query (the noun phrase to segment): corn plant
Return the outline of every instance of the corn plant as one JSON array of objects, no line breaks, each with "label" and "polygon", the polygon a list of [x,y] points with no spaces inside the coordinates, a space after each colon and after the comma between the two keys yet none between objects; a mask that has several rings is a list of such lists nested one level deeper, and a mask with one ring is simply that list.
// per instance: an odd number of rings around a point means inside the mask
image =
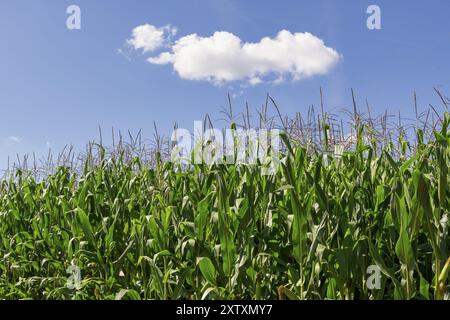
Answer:
[{"label": "corn plant", "polygon": [[[162,159],[157,152],[154,166],[147,166],[139,156],[125,159],[123,152],[111,158],[103,151],[94,166],[87,158],[82,172],[61,166],[41,180],[20,169],[2,181],[0,187],[0,298],[9,299],[343,299],[448,299],[450,261],[449,212],[450,117],[446,113],[439,128],[433,129],[434,138],[424,140],[422,130],[417,130],[417,145],[410,155],[406,155],[407,143],[403,144],[403,156],[394,156],[388,144],[381,152],[367,136],[368,127],[363,123],[355,127],[357,134],[355,148],[330,154],[330,125],[322,121],[323,136],[327,148],[324,153],[310,144],[300,143],[285,131],[281,136],[285,151],[280,156],[281,167],[274,175],[261,175],[261,164],[193,164],[185,168]],[[369,286],[369,266],[380,271],[379,287]],[[67,283],[74,268],[79,271],[79,282],[72,286]]]}]

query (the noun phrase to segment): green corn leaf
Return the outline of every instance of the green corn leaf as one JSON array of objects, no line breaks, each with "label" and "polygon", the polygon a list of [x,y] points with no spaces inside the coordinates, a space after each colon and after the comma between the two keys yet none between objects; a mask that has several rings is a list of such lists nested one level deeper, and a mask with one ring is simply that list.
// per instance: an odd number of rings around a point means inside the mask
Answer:
[{"label": "green corn leaf", "polygon": [[214,286],[216,285],[216,271],[214,266],[211,260],[207,257],[202,257],[197,259],[197,264],[202,274],[209,283]]}]

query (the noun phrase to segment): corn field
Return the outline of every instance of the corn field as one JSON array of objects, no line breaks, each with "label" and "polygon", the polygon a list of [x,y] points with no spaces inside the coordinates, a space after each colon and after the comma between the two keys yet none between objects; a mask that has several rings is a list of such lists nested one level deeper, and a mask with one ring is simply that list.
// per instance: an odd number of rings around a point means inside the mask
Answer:
[{"label": "corn field", "polygon": [[[337,154],[319,151],[310,144],[299,143],[285,132],[281,136],[285,151],[280,155],[281,167],[274,175],[261,175],[261,164],[194,164],[185,169],[165,160],[156,152],[155,166],[146,166],[140,157],[125,159],[123,154],[108,158],[102,150],[98,163],[90,166],[88,159],[81,172],[62,166],[40,180],[20,168],[1,181],[0,192],[0,299],[318,299],[449,299],[450,239],[448,234],[450,205],[449,195],[450,117],[446,114],[427,140],[419,128],[416,132],[416,147],[412,150],[406,141],[400,140],[400,156],[395,156],[389,147],[378,148],[376,139],[363,139],[367,126],[359,125],[355,148]],[[379,284],[373,288],[368,270],[379,270]],[[328,149],[327,123],[323,122],[323,139]],[[74,270],[79,270],[79,279],[68,286]]]}]

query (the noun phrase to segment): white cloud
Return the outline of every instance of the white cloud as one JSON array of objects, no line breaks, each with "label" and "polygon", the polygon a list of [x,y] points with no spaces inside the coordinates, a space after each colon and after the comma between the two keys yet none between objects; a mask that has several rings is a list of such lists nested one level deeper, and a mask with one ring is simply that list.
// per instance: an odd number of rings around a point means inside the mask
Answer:
[{"label": "white cloud", "polygon": [[263,81],[260,77],[256,76],[252,77],[248,80],[248,81],[250,85],[255,86],[263,82]]},{"label": "white cloud", "polygon": [[[286,78],[297,80],[328,73],[341,59],[341,55],[334,49],[326,46],[323,40],[309,33],[292,33],[286,30],[281,30],[275,38],[266,37],[255,43],[244,42],[234,34],[227,32],[215,32],[211,37],[203,37],[193,34],[182,37],[172,44],[170,50],[148,59],[150,63],[160,65],[171,64],[173,68],[182,79],[207,81],[217,84],[234,81],[242,81],[250,85],[254,86],[266,81],[270,81],[274,83],[280,83]],[[153,33],[149,30],[159,30],[146,27],[137,31],[133,31],[136,39],[148,39],[133,42],[134,48],[150,51],[157,45],[150,46],[150,37],[141,37],[137,34],[146,33]]]},{"label": "white cloud", "polygon": [[13,143],[19,143],[23,141],[24,140],[20,137],[16,136],[11,136],[6,139],[8,141],[6,142]]},{"label": "white cloud", "polygon": [[144,24],[137,27],[133,29],[131,38],[127,40],[127,43],[132,46],[135,50],[141,50],[145,53],[154,51],[163,47],[169,41],[171,37],[176,35],[177,29],[169,25],[162,27],[158,28],[152,25],[148,24]]}]

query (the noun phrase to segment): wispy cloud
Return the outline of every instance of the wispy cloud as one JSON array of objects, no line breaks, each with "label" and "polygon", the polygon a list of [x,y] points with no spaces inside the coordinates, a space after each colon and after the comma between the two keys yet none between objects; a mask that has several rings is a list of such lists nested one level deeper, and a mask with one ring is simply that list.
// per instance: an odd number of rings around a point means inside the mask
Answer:
[{"label": "wispy cloud", "polygon": [[[180,78],[190,80],[201,80],[220,85],[228,82],[239,81],[248,85],[255,86],[264,82],[270,82],[278,84],[286,80],[298,80],[326,74],[341,60],[342,56],[334,49],[326,46],[323,40],[307,32],[303,33],[293,33],[287,30],[282,30],[274,37],[265,37],[256,43],[245,42],[232,33],[223,31],[215,32],[212,36],[204,37],[194,34],[184,36],[167,45],[170,49],[148,59],[149,63],[157,65],[171,65]],[[150,52],[162,48],[165,40],[162,31],[158,32],[158,28],[147,24],[133,29],[133,40],[127,40],[137,50],[141,49],[145,52]]]},{"label": "wispy cloud", "polygon": [[24,139],[18,136],[11,136],[7,138],[6,137],[6,141],[10,143],[16,144],[22,142],[23,140]]}]

